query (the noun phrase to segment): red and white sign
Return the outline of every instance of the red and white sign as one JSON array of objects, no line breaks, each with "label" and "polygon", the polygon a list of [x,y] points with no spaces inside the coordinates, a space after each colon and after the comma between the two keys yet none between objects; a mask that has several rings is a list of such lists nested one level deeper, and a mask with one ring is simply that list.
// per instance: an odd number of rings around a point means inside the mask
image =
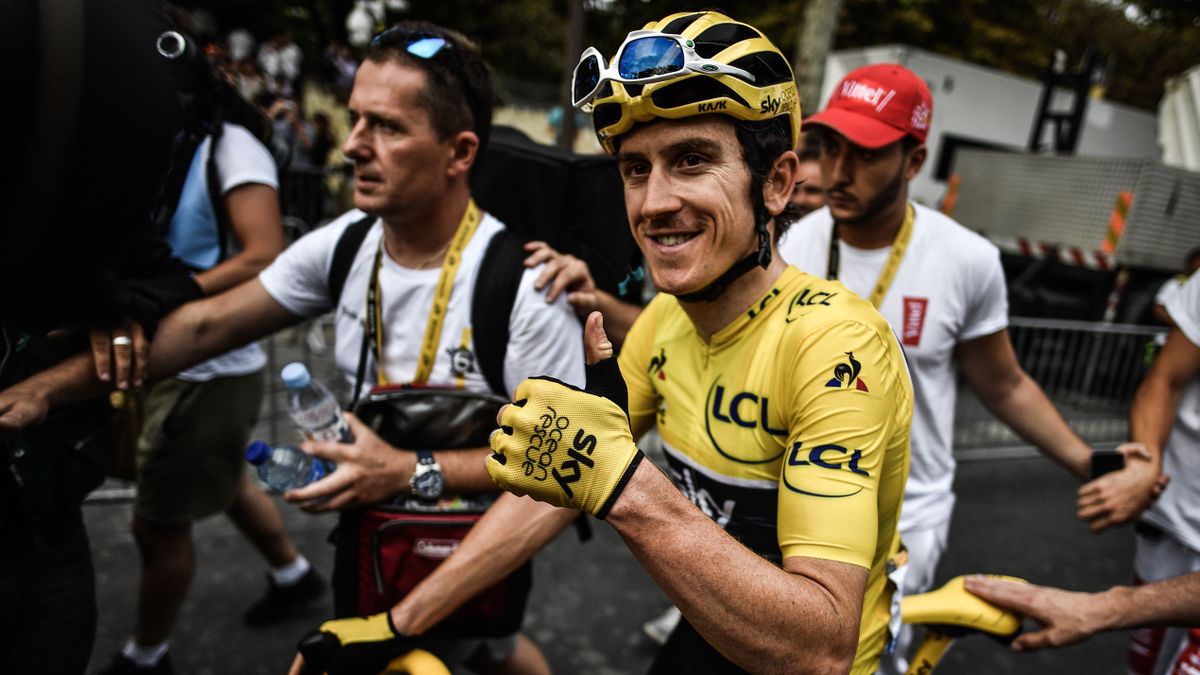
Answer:
[{"label": "red and white sign", "polygon": [[919,346],[927,311],[928,298],[907,297],[903,298],[904,317],[902,331],[902,343],[906,346]]}]

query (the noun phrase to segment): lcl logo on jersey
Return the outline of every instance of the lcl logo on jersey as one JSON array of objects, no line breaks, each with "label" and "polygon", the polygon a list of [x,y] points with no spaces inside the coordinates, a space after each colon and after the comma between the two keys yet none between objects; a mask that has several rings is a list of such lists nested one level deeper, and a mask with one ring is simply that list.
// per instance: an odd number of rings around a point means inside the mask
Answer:
[{"label": "lcl logo on jersey", "polygon": [[[722,431],[726,429],[762,430],[773,436],[787,437],[787,429],[772,427],[770,423],[770,403],[768,397],[759,395],[753,392],[728,390],[720,384],[720,375],[711,386],[706,399],[705,412],[705,428],[712,446],[723,456],[739,463],[756,464],[770,462],[782,455],[782,451],[770,457],[739,457],[730,449],[739,437]],[[718,435],[725,439],[725,444],[718,440]]]},{"label": "lcl logo on jersey", "polygon": [[861,364],[853,356],[852,352],[846,352],[848,362],[839,364],[835,367],[832,378],[826,384],[826,388],[853,388],[858,391],[869,392],[865,381],[858,376],[861,370]]},{"label": "lcl logo on jersey", "polygon": [[850,450],[843,446],[834,444],[826,444],[818,445],[806,450],[800,440],[791,446],[783,473],[783,482],[789,490],[804,495],[828,498],[840,498],[852,496],[862,491],[862,487],[843,493],[830,493],[813,489],[805,489],[799,485],[802,481],[796,476],[789,478],[789,473],[793,467],[807,467],[811,466],[830,471],[840,471],[847,470],[852,473],[866,477],[871,474],[859,466],[862,456],[862,449]]},{"label": "lcl logo on jersey", "polygon": [[816,306],[831,306],[830,301],[839,294],[835,292],[813,291],[811,287],[806,287],[794,296],[789,303],[785,323],[791,323],[805,314],[804,309]]}]

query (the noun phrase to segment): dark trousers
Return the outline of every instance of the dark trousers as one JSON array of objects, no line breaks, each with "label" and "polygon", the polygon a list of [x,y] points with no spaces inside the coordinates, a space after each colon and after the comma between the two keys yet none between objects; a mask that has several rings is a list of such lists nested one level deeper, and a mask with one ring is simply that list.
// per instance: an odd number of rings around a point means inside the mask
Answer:
[{"label": "dark trousers", "polygon": [[42,675],[79,675],[86,669],[94,641],[97,619],[94,572],[86,531],[81,521],[49,540],[15,557],[0,555],[0,673]]}]

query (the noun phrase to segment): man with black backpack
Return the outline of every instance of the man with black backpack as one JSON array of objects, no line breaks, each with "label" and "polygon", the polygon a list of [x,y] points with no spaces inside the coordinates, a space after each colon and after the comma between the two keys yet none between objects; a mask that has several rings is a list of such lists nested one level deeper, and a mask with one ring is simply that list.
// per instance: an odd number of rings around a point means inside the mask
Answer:
[{"label": "man with black backpack", "polygon": [[[581,327],[563,298],[549,306],[533,286],[539,270],[524,270],[521,243],[471,199],[468,175],[490,132],[493,95],[488,72],[476,47],[459,34],[425,23],[403,23],[376,37],[359,72],[349,106],[355,123],[342,151],[355,165],[355,210],[301,239],[258,276],[220,294],[189,305],[164,320],[149,354],[149,378],[161,377],[326,311],[336,310],[337,364],[354,386],[356,399],[373,384],[418,382],[478,393],[493,392],[507,399],[521,379],[542,373],[581,385],[583,377]],[[286,496],[313,511],[347,509],[410,494],[434,506],[443,494],[496,492],[484,469],[487,447],[447,452],[435,446],[399,451],[349,415],[354,444],[315,446],[317,453],[331,455],[339,466],[329,477]],[[544,659],[532,643],[513,632],[497,635],[485,624],[476,637],[467,632],[421,644],[446,660],[489,672],[549,672]],[[395,627],[408,634],[421,634],[465,599],[449,588],[445,597],[422,606],[409,623]],[[559,514],[535,502],[504,496],[504,515],[531,528]],[[513,569],[532,553],[511,545]],[[60,368],[78,368],[82,354]],[[63,394],[67,400],[87,392]],[[445,566],[458,564],[451,554]]]},{"label": "man with black backpack", "polygon": [[[469,173],[490,132],[493,95],[488,72],[477,47],[458,34],[430,24],[405,22],[375,37],[358,74],[350,104],[354,125],[342,151],[355,165],[355,210],[299,240],[258,276],[223,293],[186,306],[164,320],[151,348],[148,377],[158,378],[326,311],[336,310],[336,360],[357,398],[375,383],[429,383],[468,393],[502,393],[507,400],[522,378],[540,374],[583,384],[582,328],[563,298],[549,305],[533,286],[540,269],[524,270],[521,244],[499,221],[475,207],[469,187]],[[441,495],[497,491],[484,469],[487,447],[447,452],[436,446],[395,448],[348,414],[354,444],[320,444],[308,447],[337,461],[337,468],[329,477],[286,495],[313,511],[348,509],[411,494],[433,506]],[[499,635],[482,624],[479,633],[416,642],[446,660],[486,672],[548,673],[547,663],[534,645],[514,631]],[[473,594],[471,583],[445,582],[454,572],[478,563],[450,554],[438,570],[438,585],[419,584],[402,611],[377,613],[372,618],[410,636],[425,633]],[[539,528],[561,529],[573,514],[505,494],[490,512],[531,532]],[[535,549],[525,544],[548,539],[534,536],[517,543],[507,537],[493,547],[464,547],[486,552],[499,577],[519,567]],[[53,386],[53,376],[91,359],[82,354],[30,384]],[[88,392],[71,390],[54,400],[70,400]]]}]

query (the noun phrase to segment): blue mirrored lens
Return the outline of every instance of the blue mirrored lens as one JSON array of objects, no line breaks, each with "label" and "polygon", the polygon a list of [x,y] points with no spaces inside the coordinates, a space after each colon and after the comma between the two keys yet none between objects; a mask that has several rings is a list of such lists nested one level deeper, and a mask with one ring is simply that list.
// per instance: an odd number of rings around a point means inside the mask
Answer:
[{"label": "blue mirrored lens", "polygon": [[581,99],[591,93],[598,84],[600,73],[599,59],[594,56],[589,56],[578,64],[575,70],[574,77],[573,97],[575,103],[579,103]]},{"label": "blue mirrored lens", "polygon": [[447,43],[444,39],[437,37],[426,37],[417,39],[407,45],[406,50],[409,53],[420,58],[427,59],[431,58],[439,52]]},{"label": "blue mirrored lens", "polygon": [[678,42],[672,39],[663,37],[647,37],[636,39],[628,43],[621,55],[618,65],[618,74],[625,79],[635,79],[679,71],[684,68],[684,54]]}]

